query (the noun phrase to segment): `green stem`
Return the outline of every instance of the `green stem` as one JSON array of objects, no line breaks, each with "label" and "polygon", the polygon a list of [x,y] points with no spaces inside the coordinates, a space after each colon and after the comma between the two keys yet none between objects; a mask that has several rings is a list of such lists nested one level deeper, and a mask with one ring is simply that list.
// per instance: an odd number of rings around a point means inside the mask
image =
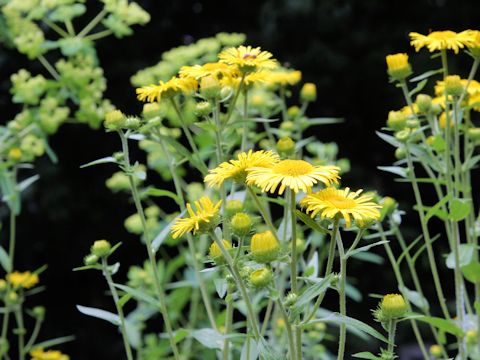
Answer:
[{"label": "green stem", "polygon": [[271,299],[269,299],[267,306],[267,307],[264,318],[262,322],[262,325],[260,333],[263,337],[268,327],[268,323],[269,323],[273,308],[274,301]]},{"label": "green stem", "polygon": [[[9,260],[10,266],[13,271],[14,267],[14,259],[15,255],[16,239],[16,216],[15,211],[14,209],[10,209],[10,217],[9,215],[10,221],[9,219],[10,227],[9,248]],[[18,194],[14,195],[18,197]]]},{"label": "green stem", "polygon": [[[233,303],[233,298],[232,294],[228,293],[226,299],[226,308],[225,329],[225,334],[228,335],[232,332],[233,312],[234,308]],[[223,360],[228,360],[229,358],[230,353],[229,346],[230,342],[228,338],[227,337],[224,341],[223,354]]]},{"label": "green stem", "polygon": [[101,39],[109,36],[113,34],[113,31],[112,31],[108,29],[106,30],[105,30],[95,33],[85,36],[85,39],[92,41],[100,40]]},{"label": "green stem", "polygon": [[[324,278],[332,273],[334,260],[335,256],[336,240],[339,230],[339,224],[340,220],[338,217],[334,219],[333,229],[331,233],[328,255]],[[317,299],[312,310],[308,316],[304,319],[303,324],[308,323],[316,314],[325,296],[326,292],[322,292]]]},{"label": "green stem", "polygon": [[257,342],[261,337],[259,330],[258,321],[251,302],[244,282],[238,270],[238,269],[231,256],[224,246],[223,243],[217,236],[213,230],[211,230],[210,234],[212,238],[219,247],[227,263],[229,269],[232,275],[235,280],[236,284],[240,291],[243,299],[246,305],[248,316],[253,332],[254,337]]},{"label": "green stem", "polygon": [[291,222],[291,248],[292,252],[291,257],[291,289],[293,293],[298,294],[297,273],[297,256],[298,258],[297,249],[296,226],[296,195],[292,189],[290,195],[290,199]]},{"label": "green stem", "polygon": [[251,187],[250,186],[246,186],[246,188],[249,194],[254,201],[255,204],[258,211],[259,211],[267,225],[270,230],[277,240],[278,241],[277,231],[271,219],[266,210]]},{"label": "green stem", "polygon": [[248,138],[248,91],[246,87],[243,93],[244,97],[243,108],[243,127],[242,136],[241,151],[246,151]]},{"label": "green stem", "polygon": [[443,70],[444,78],[448,76],[449,75],[448,66],[447,53],[445,49],[442,49],[441,52],[441,56],[442,66]]},{"label": "green stem", "polygon": [[397,320],[393,319],[388,322],[388,350],[387,348],[388,353],[393,355],[394,353],[395,341],[396,325],[396,321]]},{"label": "green stem", "polygon": [[[340,258],[340,276],[339,297],[340,313],[342,316],[346,316],[346,294],[345,290],[346,286],[346,276],[347,258],[346,258],[342,240],[340,236],[336,236],[336,240]],[[337,360],[343,360],[344,358],[346,339],[346,326],[343,322],[340,326],[340,335],[338,349],[338,353]]]},{"label": "green stem", "polygon": [[[166,331],[168,335],[170,344],[175,360],[180,360],[180,357],[174,336],[171,323],[166,305],[166,301],[167,299],[162,286],[159,276],[156,258],[151,245],[152,241],[149,236],[144,211],[139,196],[137,187],[130,172],[126,173],[129,179],[130,187],[137,213],[140,217],[142,225],[144,238],[146,243],[149,261],[153,271],[155,287],[160,304],[160,309],[164,322]],[[123,133],[124,132],[118,131],[121,139],[124,158],[126,168],[130,171],[131,167],[129,156],[128,143],[127,139]]]},{"label": "green stem", "polygon": [[38,58],[38,59],[40,62],[47,70],[54,79],[58,81],[59,79],[60,81],[60,76],[56,70],[48,61],[43,55],[39,55]]},{"label": "green stem", "polygon": [[26,330],[24,324],[22,308],[21,304],[17,306],[16,307],[14,311],[14,312],[17,324],[18,346],[18,348],[19,360],[25,360],[25,334]]},{"label": "green stem", "polygon": [[[2,323],[2,330],[0,340],[0,345],[7,344],[7,334],[9,322],[10,311],[11,311],[9,307],[7,305],[5,308],[5,312],[3,316]],[[2,359],[8,354],[3,354],[0,358],[1,359]]]},{"label": "green stem", "polygon": [[102,259],[102,268],[103,274],[106,278],[109,289],[114,301],[120,322],[120,329],[122,334],[123,342],[127,357],[128,360],[133,360],[133,356],[126,329],[125,317],[122,308],[119,303],[119,298],[118,293],[115,287],[114,288],[114,284],[105,256]]},{"label": "green stem", "polygon": [[104,7],[84,28],[78,33],[78,37],[82,37],[88,34],[108,13],[106,9]]},{"label": "green stem", "polygon": [[60,36],[64,38],[67,38],[71,36],[65,31],[56,24],[55,23],[44,18],[44,19],[41,20],[49,27],[53,30]]},{"label": "green stem", "polygon": [[65,20],[64,23],[67,29],[68,33],[71,37],[74,37],[75,35],[75,31],[72,23],[71,20]]},{"label": "green stem", "polygon": [[231,103],[229,104],[228,109],[224,122],[225,124],[229,124],[228,123],[235,107],[235,105],[238,99],[239,95],[243,88],[246,74],[242,74],[242,76],[240,80],[239,85],[234,95],[234,97]]},{"label": "green stem", "polygon": [[37,339],[42,326],[43,320],[42,318],[37,318],[35,323],[34,328],[30,337],[25,347],[25,351],[28,352],[32,347]]},{"label": "green stem", "polygon": [[281,299],[277,299],[276,304],[277,302],[277,305],[280,310],[281,315],[285,323],[285,328],[286,328],[289,347],[290,357],[291,359],[295,359],[296,353],[295,348],[295,344],[292,331],[290,322],[286,311]]}]

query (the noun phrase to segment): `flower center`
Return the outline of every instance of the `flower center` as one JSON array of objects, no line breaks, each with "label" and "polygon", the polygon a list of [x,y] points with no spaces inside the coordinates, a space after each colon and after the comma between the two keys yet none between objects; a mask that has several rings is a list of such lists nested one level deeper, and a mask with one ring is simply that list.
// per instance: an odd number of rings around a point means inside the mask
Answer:
[{"label": "flower center", "polygon": [[247,53],[243,55],[243,59],[246,60],[253,60],[257,58],[258,57],[254,54]]},{"label": "flower center", "polygon": [[454,39],[455,38],[457,34],[455,32],[447,30],[448,31],[438,31],[430,33],[429,36],[435,39],[440,40]]},{"label": "flower center", "polygon": [[273,167],[273,172],[279,174],[287,176],[292,176],[294,177],[309,174],[314,170],[313,166],[307,162],[302,160],[285,160],[281,161]]},{"label": "flower center", "polygon": [[354,200],[343,197],[337,195],[333,195],[327,199],[333,206],[339,209],[349,209],[353,208],[357,205],[356,204]]}]

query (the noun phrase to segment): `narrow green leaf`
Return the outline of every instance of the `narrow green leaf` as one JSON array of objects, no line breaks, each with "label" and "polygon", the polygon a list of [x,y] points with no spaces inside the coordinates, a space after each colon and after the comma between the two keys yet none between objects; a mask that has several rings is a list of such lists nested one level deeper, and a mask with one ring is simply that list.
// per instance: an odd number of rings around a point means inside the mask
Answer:
[{"label": "narrow green leaf", "polygon": [[140,290],[132,288],[128,286],[120,284],[113,284],[114,286],[115,287],[131,295],[138,301],[143,301],[153,306],[158,308],[160,306],[157,300]]},{"label": "narrow green leaf", "polygon": [[354,354],[353,353],[352,357],[364,359],[375,360],[381,360],[381,357],[379,357],[375,355],[370,352],[362,352]]},{"label": "narrow green leaf", "polygon": [[463,337],[464,333],[462,329],[456,325],[453,321],[437,317],[426,316],[417,314],[412,314],[412,316],[408,316],[407,319],[411,318],[419,321],[427,323],[435,327],[440,330],[448,333],[458,337]]},{"label": "narrow green leaf", "polygon": [[215,349],[222,350],[223,346],[226,336],[213,329],[209,328],[204,328],[197,330],[193,330],[190,335],[204,346],[210,349]]},{"label": "narrow green leaf", "polygon": [[101,309],[91,307],[87,307],[79,305],[76,305],[77,309],[82,313],[89,316],[104,320],[118,326],[120,322],[118,315]]},{"label": "narrow green leaf", "polygon": [[390,242],[387,240],[383,240],[355,249],[350,252],[350,251],[345,254],[345,256],[347,259],[352,256],[359,253],[368,251],[372,248],[376,246],[382,245]]},{"label": "narrow green leaf", "polygon": [[150,187],[145,191],[143,193],[144,195],[156,197],[168,197],[172,199],[180,206],[181,206],[181,204],[178,196],[174,193],[170,191],[161,189],[154,188]]},{"label": "narrow green leaf", "polygon": [[416,94],[423,90],[423,89],[426,85],[428,81],[428,79],[423,79],[425,80],[420,81],[415,88],[409,91],[409,96],[412,97]]},{"label": "narrow green leaf", "polygon": [[296,210],[296,215],[299,219],[313,230],[319,232],[323,234],[327,234],[329,231],[325,229],[319,225],[308,215],[298,210]]},{"label": "narrow green leaf", "polygon": [[[459,253],[459,266],[462,267],[469,265],[473,260],[474,258],[475,252],[477,248],[474,244],[461,244],[458,249]],[[452,250],[447,257],[446,262],[446,266],[450,269],[454,269],[455,267],[455,255],[453,251]]]},{"label": "narrow green leaf", "polygon": [[444,206],[453,198],[453,194],[449,193],[440,200],[435,205],[430,208],[425,216],[425,221],[429,221],[433,216],[438,216],[439,211],[440,213],[440,208]]},{"label": "narrow green leaf", "polygon": [[[75,336],[71,335],[69,336],[60,337],[52,339],[51,339],[34,344],[31,348],[49,348],[75,340]],[[26,349],[27,351],[30,349]]]},{"label": "narrow green leaf", "polygon": [[407,176],[407,172],[406,174],[407,169],[404,168],[399,166],[378,166],[377,168],[380,170],[398,175],[402,177],[402,178],[406,178]]},{"label": "narrow green leaf", "polygon": [[302,312],[305,305],[309,304],[312,300],[327,290],[330,285],[333,278],[332,273],[330,275],[318,281],[313,284],[308,286],[306,290],[300,295],[291,310],[292,318],[293,316]]},{"label": "narrow green leaf", "polygon": [[114,157],[108,156],[110,157],[106,157],[99,159],[95,160],[86,164],[80,166],[80,168],[84,168],[101,164],[108,163],[118,163],[116,159]]},{"label": "narrow green leaf", "polygon": [[11,262],[9,257],[7,253],[4,248],[0,246],[0,264],[5,271],[5,272],[10,273],[12,270]]},{"label": "narrow green leaf", "polygon": [[426,298],[416,291],[408,289],[408,288],[404,286],[400,286],[399,289],[407,298],[410,302],[423,311],[427,311],[429,308],[429,304]]},{"label": "narrow green leaf", "polygon": [[435,75],[439,74],[443,72],[443,68],[435,70],[430,70],[409,80],[411,82],[417,82],[428,78]]}]

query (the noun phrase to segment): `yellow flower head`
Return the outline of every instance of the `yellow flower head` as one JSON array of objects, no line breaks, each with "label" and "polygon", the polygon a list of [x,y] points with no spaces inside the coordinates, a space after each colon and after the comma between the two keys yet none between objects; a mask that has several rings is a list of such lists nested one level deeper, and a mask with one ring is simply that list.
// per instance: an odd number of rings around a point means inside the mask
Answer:
[{"label": "yellow flower head", "polygon": [[268,263],[273,261],[277,259],[280,249],[280,247],[277,239],[271,231],[265,231],[265,232],[254,234],[251,239],[250,252],[255,261],[262,263]]},{"label": "yellow flower head", "polygon": [[[478,94],[480,94],[480,84],[479,82],[475,80],[471,80],[470,84],[468,86],[467,93],[471,96]],[[437,97],[446,95],[445,94],[445,81],[441,80],[436,82],[436,84],[434,88],[435,94]],[[466,87],[469,80],[465,79],[460,80],[462,87]],[[449,78],[448,76],[447,79]],[[445,100],[444,98],[443,101]]]},{"label": "yellow flower head", "polygon": [[138,100],[143,101],[151,102],[160,101],[162,97],[169,98],[181,93],[189,93],[195,90],[198,85],[197,81],[193,78],[182,78],[172,77],[168,82],[160,81],[158,85],[150,85],[139,88],[136,89],[137,96]]},{"label": "yellow flower head", "polygon": [[316,193],[310,194],[300,201],[300,205],[306,208],[306,212],[310,213],[311,217],[315,217],[318,213],[321,217],[333,219],[338,215],[342,216],[345,220],[347,228],[351,226],[351,216],[360,226],[366,222],[380,219],[380,205],[372,201],[373,194],[361,195],[362,189],[352,193],[349,188],[341,189],[336,189],[331,187],[321,190]]},{"label": "yellow flower head", "polygon": [[250,185],[254,184],[262,189],[263,192],[269,192],[274,193],[279,186],[279,194],[281,195],[287,187],[291,189],[296,193],[300,191],[309,192],[312,187],[319,182],[329,185],[333,183],[337,183],[339,178],[339,168],[335,166],[315,166],[303,160],[283,160],[270,167],[252,167],[247,169],[248,173],[247,178],[247,184]]},{"label": "yellow flower head", "polygon": [[[213,242],[210,247],[209,250],[209,255],[212,260],[218,260],[219,258],[223,258],[223,255],[220,248],[216,242]],[[228,250],[232,249],[232,247],[231,243],[226,240],[222,240],[222,243],[226,250]]]},{"label": "yellow flower head", "polygon": [[409,76],[412,72],[411,67],[408,61],[408,55],[404,53],[396,53],[398,54],[387,55],[386,58],[388,74],[394,79],[398,80],[402,80]]},{"label": "yellow flower head", "polygon": [[193,232],[194,235],[198,231],[205,231],[211,229],[217,225],[219,211],[221,204],[221,200],[215,204],[207,197],[205,196],[194,202],[195,212],[190,203],[187,203],[187,209],[189,216],[188,218],[178,218],[171,228],[172,236],[175,239],[189,232]]},{"label": "yellow flower head", "polygon": [[[269,71],[259,71],[246,74],[243,80],[243,84],[246,86],[256,85],[260,84],[264,84],[268,82],[269,75]],[[220,80],[221,86],[239,87],[242,77],[225,77]]]},{"label": "yellow flower head", "polygon": [[402,295],[398,294],[386,294],[383,298],[380,304],[380,309],[382,313],[384,319],[393,319],[402,317],[407,313],[408,307],[405,300]]},{"label": "yellow flower head", "polygon": [[466,46],[470,46],[474,44],[475,38],[471,31],[468,30],[458,33],[449,30],[445,31],[434,31],[427,35],[423,35],[412,31],[409,35],[411,39],[411,45],[414,46],[416,51],[419,51],[422,47],[427,47],[430,52],[441,50],[452,50],[456,53]]},{"label": "yellow flower head", "polygon": [[244,183],[247,175],[247,168],[258,167],[270,167],[279,161],[279,156],[272,151],[256,151],[250,150],[247,152],[243,152],[238,154],[236,159],[221,163],[217,168],[210,170],[208,174],[203,181],[211,187],[216,186],[218,187],[222,185],[225,180],[230,179],[240,183]]},{"label": "yellow flower head", "polygon": [[218,56],[221,62],[231,65],[236,65],[242,73],[248,73],[256,70],[267,69],[274,69],[277,65],[277,61],[272,58],[272,54],[267,51],[261,51],[261,47],[254,48],[250,46],[242,46],[229,48],[221,52]]},{"label": "yellow flower head", "polygon": [[6,278],[9,283],[16,289],[21,287],[27,289],[31,288],[38,284],[39,280],[39,279],[38,275],[29,271],[25,272],[20,272],[16,271],[9,274],[8,274]]},{"label": "yellow flower head", "polygon": [[42,348],[39,348],[35,349],[30,352],[31,360],[68,360],[70,359],[68,355],[63,354],[59,351],[53,350],[44,351]]},{"label": "yellow flower head", "polygon": [[282,68],[275,70],[266,72],[266,76],[265,83],[273,85],[280,85],[284,86],[289,85],[294,85],[301,81],[302,75],[300,71],[296,70],[291,70]]},{"label": "yellow flower head", "polygon": [[220,79],[224,77],[231,77],[239,75],[237,69],[227,64],[219,62],[215,62],[213,63],[207,63],[203,65],[185,66],[181,67],[180,72],[179,70],[180,77],[188,77],[193,78],[198,80],[199,79],[206,76],[214,76]]}]

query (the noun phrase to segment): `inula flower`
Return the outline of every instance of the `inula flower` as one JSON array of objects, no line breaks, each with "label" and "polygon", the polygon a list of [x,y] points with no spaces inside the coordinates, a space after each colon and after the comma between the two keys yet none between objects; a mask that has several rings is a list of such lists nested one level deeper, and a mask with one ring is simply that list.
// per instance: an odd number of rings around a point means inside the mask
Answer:
[{"label": "inula flower", "polygon": [[310,213],[311,217],[315,217],[318,213],[321,217],[333,219],[337,216],[345,218],[346,226],[350,227],[352,218],[361,226],[369,221],[380,219],[380,214],[379,210],[381,206],[372,201],[373,194],[361,195],[362,189],[352,193],[349,188],[341,189],[337,189],[330,187],[308,195],[300,201],[300,205],[306,208],[306,212]]},{"label": "inula flower", "polygon": [[[436,96],[445,96],[446,84],[449,80],[451,84],[454,79],[458,86],[462,86],[462,89],[466,87],[468,83],[468,79],[463,79],[459,80],[458,76],[454,75],[446,77],[445,81],[441,80],[436,82],[434,89]],[[467,93],[471,96],[475,95],[480,94],[480,83],[475,80],[471,80],[468,86]],[[457,79],[460,81],[460,85],[458,85]]]},{"label": "inula flower", "polygon": [[265,232],[254,234],[251,239],[250,252],[255,261],[262,263],[268,263],[273,261],[277,259],[280,249],[278,241],[274,235],[271,231],[265,231]]},{"label": "inula flower", "polygon": [[265,82],[268,84],[285,86],[288,85],[294,85],[301,81],[302,75],[300,71],[296,70],[290,70],[283,68],[279,68],[281,69],[266,72],[266,78]]},{"label": "inula flower", "polygon": [[273,278],[273,274],[271,270],[267,268],[259,268],[261,269],[254,270],[250,275],[249,279],[251,284],[256,287],[261,288],[265,287],[269,285]]},{"label": "inula flower", "polygon": [[204,180],[210,187],[216,186],[218,187],[222,185],[225,180],[232,179],[239,183],[244,183],[247,175],[247,168],[258,167],[268,167],[272,166],[279,161],[278,155],[272,151],[256,151],[250,150],[247,152],[242,152],[237,155],[237,159],[229,160],[231,161],[221,163],[218,167],[209,171],[209,173]]},{"label": "inula flower", "polygon": [[150,85],[141,87],[136,89],[137,96],[138,100],[142,101],[153,102],[160,101],[162,97],[165,98],[170,98],[181,93],[189,93],[193,91],[197,88],[198,84],[196,80],[192,78],[182,78],[172,77],[168,82],[160,81],[158,85]]},{"label": "inula flower", "polygon": [[25,272],[20,272],[16,271],[9,274],[7,274],[6,278],[9,283],[16,289],[17,288],[23,288],[28,289],[33,287],[38,284],[39,280],[39,279],[38,275],[29,271]]},{"label": "inula flower", "polygon": [[408,307],[402,295],[398,294],[386,294],[383,298],[380,304],[380,309],[382,313],[384,319],[394,319],[402,317],[407,313]]},{"label": "inula flower", "polygon": [[187,203],[187,210],[190,217],[177,219],[175,223],[171,228],[172,236],[175,239],[189,232],[193,232],[193,234],[199,231],[206,231],[212,229],[217,225],[220,206],[221,206],[221,201],[214,204],[209,198],[205,196],[194,202],[195,210],[192,207],[190,203]]},{"label": "inula flower", "polygon": [[[220,260],[218,259],[223,259],[223,255],[219,246],[216,242],[213,242],[210,247],[209,250],[209,255],[211,259],[218,262]],[[226,240],[222,240],[222,243],[225,249],[228,250],[232,249],[232,247],[231,243]]]},{"label": "inula flower", "polygon": [[387,68],[387,72],[391,78],[399,81],[403,80],[413,73],[412,72],[411,66],[408,61],[408,55],[404,53],[399,53],[386,56]]},{"label": "inula flower", "polygon": [[277,61],[272,58],[272,54],[267,51],[262,51],[260,47],[253,48],[252,46],[243,46],[229,48],[221,52],[218,56],[221,62],[231,65],[236,65],[243,74],[250,72],[263,69],[272,69],[277,67]]},{"label": "inula flower", "polygon": [[474,34],[469,30],[458,33],[448,30],[444,31],[434,31],[427,35],[423,35],[412,31],[409,35],[411,39],[411,45],[414,46],[416,51],[419,51],[422,47],[427,47],[430,52],[441,50],[453,50],[456,54],[461,49],[467,46],[473,45],[475,42]]},{"label": "inula flower", "polygon": [[190,77],[198,80],[199,79],[206,76],[214,76],[220,79],[224,77],[231,77],[238,76],[238,72],[236,68],[224,63],[218,62],[208,63],[202,65],[184,66],[179,70],[180,77]]},{"label": "inula flower", "polygon": [[70,359],[68,355],[63,354],[59,351],[53,350],[49,350],[45,351],[41,348],[38,348],[31,351],[29,355],[33,358],[30,360],[68,360]]},{"label": "inula flower", "polygon": [[315,166],[303,160],[283,160],[270,167],[252,167],[247,169],[248,173],[247,178],[247,184],[250,185],[254,184],[262,189],[263,192],[269,192],[274,193],[277,188],[281,196],[286,188],[291,188],[296,194],[300,191],[309,192],[312,187],[319,182],[329,185],[338,181],[339,177],[338,173],[340,169],[335,166]]}]

